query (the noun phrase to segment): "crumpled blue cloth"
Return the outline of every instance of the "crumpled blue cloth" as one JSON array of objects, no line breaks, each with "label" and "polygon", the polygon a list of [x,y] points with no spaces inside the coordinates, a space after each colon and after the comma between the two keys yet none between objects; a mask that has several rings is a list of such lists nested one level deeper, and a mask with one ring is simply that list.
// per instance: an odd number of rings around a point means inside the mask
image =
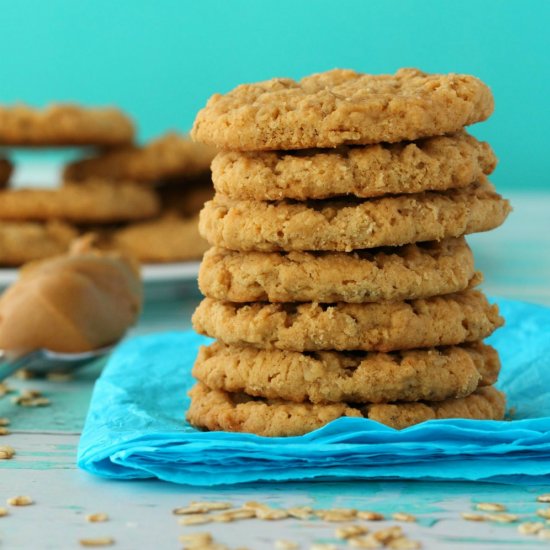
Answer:
[{"label": "crumpled blue cloth", "polygon": [[101,477],[117,479],[155,478],[177,483],[204,486],[245,482],[320,479],[363,479],[380,478],[468,480],[539,483],[550,483],[550,308],[510,300],[498,299],[499,309],[508,322],[487,341],[499,349],[503,366],[498,386],[508,394],[508,405],[513,411],[513,421],[435,420],[397,431],[367,419],[343,418],[305,436],[285,438],[265,438],[248,434],[197,431],[184,421],[184,414],[189,402],[187,392],[194,382],[190,373],[199,346],[211,341],[192,332],[163,333],[129,339],[118,347],[97,382],[78,451],[78,466]]}]

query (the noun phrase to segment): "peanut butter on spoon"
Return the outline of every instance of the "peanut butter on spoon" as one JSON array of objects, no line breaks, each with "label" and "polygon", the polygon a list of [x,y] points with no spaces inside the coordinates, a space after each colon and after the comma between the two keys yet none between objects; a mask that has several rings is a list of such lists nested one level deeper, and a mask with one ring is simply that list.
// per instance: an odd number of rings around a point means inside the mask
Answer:
[{"label": "peanut butter on spoon", "polygon": [[85,237],[75,242],[70,252],[66,255],[26,265],[21,271],[19,279],[0,296],[0,348],[17,356],[38,349],[46,349],[57,352],[74,353],[94,350],[118,342],[131,324],[135,323],[141,309],[142,289],[138,264],[116,252],[105,253],[95,250],[92,245],[93,237]]}]

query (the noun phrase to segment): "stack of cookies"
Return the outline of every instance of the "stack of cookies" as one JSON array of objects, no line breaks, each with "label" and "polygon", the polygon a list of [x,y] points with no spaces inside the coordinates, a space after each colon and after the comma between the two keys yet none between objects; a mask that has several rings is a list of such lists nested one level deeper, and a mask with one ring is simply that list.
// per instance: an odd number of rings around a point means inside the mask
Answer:
[{"label": "stack of cookies", "polygon": [[214,95],[195,120],[193,138],[221,149],[211,165],[216,195],[201,212],[200,231],[213,247],[204,256],[198,281],[205,297],[192,318],[197,331],[218,340],[200,351],[192,373],[199,381],[192,390],[187,419],[202,429],[249,432],[269,436],[301,435],[342,416],[369,418],[399,429],[427,420],[449,418],[503,419],[505,396],[493,387],[501,367],[496,350],[481,342],[503,323],[497,311],[475,287],[481,279],[463,235],[495,228],[505,220],[511,208],[486,179],[497,163],[491,148],[465,132],[464,127],[487,118],[493,111],[493,98],[487,86],[472,76],[452,74],[436,75],[405,68],[394,75],[367,75],[348,70],[334,70],[295,81],[283,78],[239,87],[225,95]]},{"label": "stack of cookies", "polygon": [[[176,261],[200,258],[207,246],[197,231],[198,213],[204,202],[213,195],[209,166],[215,152],[211,147],[194,144],[186,136],[170,133],[143,147],[133,145],[135,131],[132,120],[116,108],[90,108],[69,104],[56,104],[40,110],[22,105],[0,107],[0,145],[3,149],[0,159],[0,234],[0,266],[18,266],[26,262],[66,252],[72,240],[84,232],[93,231],[100,235],[102,247],[124,250],[144,262]],[[63,187],[9,189],[13,167],[3,150],[22,147],[35,150],[56,147],[90,147],[97,152],[94,157],[76,162],[66,167]]]}]

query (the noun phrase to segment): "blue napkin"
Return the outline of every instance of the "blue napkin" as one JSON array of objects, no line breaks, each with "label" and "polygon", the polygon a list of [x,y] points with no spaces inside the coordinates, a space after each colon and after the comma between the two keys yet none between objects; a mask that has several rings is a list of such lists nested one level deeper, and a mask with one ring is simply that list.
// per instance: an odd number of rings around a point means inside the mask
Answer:
[{"label": "blue napkin", "polygon": [[157,478],[177,483],[203,486],[269,480],[284,480],[374,478],[432,479],[543,483],[550,483],[550,308],[500,298],[497,302],[508,323],[487,340],[500,351],[503,367],[498,386],[506,392],[513,415],[512,421],[435,420],[397,431],[367,419],[343,418],[307,435],[287,438],[265,438],[248,434],[198,431],[185,422],[184,415],[189,402],[187,392],[194,383],[190,373],[198,348],[211,341],[192,332],[161,333],[127,340],[116,350],[96,384],[89,412],[79,446],[78,465],[89,472],[112,479]]}]

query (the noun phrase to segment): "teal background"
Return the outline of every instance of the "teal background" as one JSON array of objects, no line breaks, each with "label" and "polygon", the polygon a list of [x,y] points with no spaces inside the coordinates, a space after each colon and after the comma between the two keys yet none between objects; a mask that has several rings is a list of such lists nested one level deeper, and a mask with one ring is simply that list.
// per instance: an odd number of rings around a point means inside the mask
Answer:
[{"label": "teal background", "polygon": [[491,142],[501,162],[493,179],[501,188],[530,189],[549,187],[547,137],[550,120],[548,71],[550,0],[346,0],[281,0],[270,2],[246,0],[156,1],[100,1],[50,0],[1,3],[0,38],[0,101],[8,103],[19,100],[39,105],[56,100],[73,100],[89,104],[118,104],[138,120],[141,140],[153,137],[168,128],[189,129],[195,113],[212,93],[228,91],[237,84],[280,76],[296,77],[336,67],[346,67],[367,72],[392,72],[402,66],[416,66],[430,72],[462,72],[474,74],[490,85],[496,98],[496,112],[488,122],[473,127],[472,133]]}]

